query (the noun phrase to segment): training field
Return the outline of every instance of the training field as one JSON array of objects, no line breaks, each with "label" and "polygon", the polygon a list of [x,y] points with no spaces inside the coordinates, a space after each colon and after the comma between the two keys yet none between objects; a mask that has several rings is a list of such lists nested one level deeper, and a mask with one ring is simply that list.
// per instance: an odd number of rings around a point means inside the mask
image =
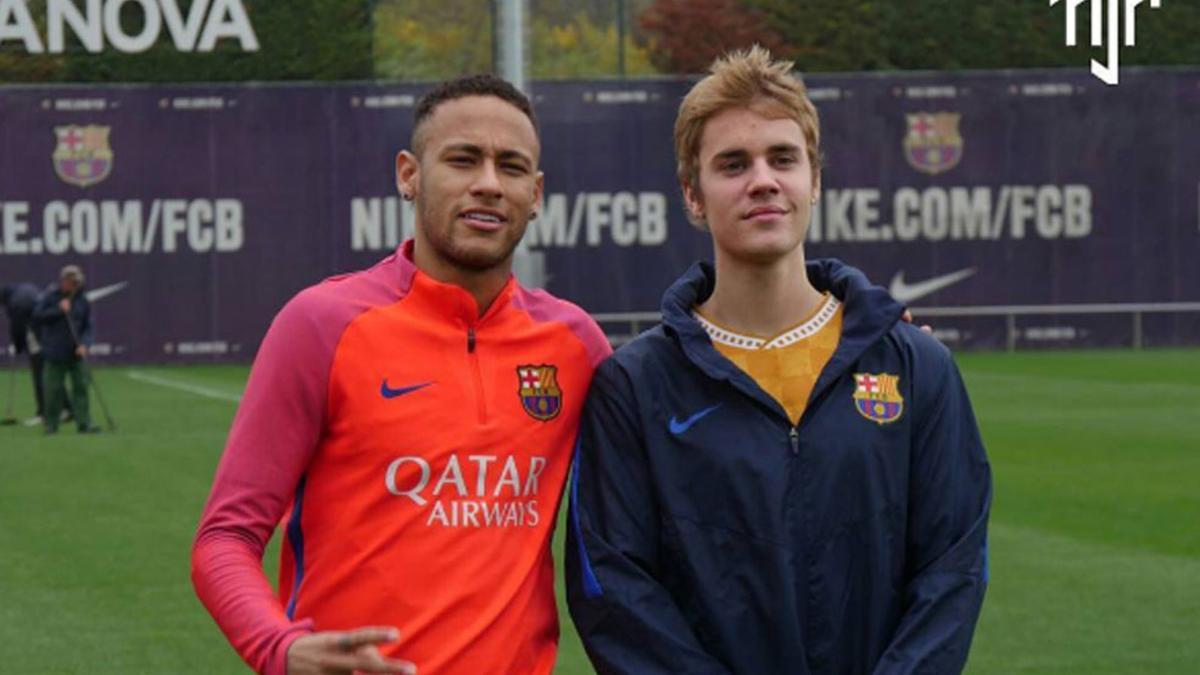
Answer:
[{"label": "training field", "polygon": [[[969,673],[1200,673],[1200,351],[966,354],[959,357],[992,461],[996,487],[991,530],[991,584],[968,669]],[[98,371],[99,383],[120,428],[117,433],[83,438],[68,428],[55,437],[43,437],[39,429],[0,426],[0,673],[237,673],[245,670],[194,597],[188,576],[190,541],[247,371],[246,367],[109,368]],[[591,673],[565,614],[559,673]],[[18,417],[31,415],[26,372],[18,379]],[[267,556],[272,578],[277,554],[273,545]],[[105,421],[93,400],[96,422]]]}]

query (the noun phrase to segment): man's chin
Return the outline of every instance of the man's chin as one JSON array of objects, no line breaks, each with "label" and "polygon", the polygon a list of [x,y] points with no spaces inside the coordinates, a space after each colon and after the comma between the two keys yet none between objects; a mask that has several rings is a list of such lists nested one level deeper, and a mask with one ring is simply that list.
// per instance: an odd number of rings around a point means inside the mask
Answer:
[{"label": "man's chin", "polygon": [[458,267],[465,270],[478,273],[492,271],[503,266],[507,272],[511,265],[511,257],[516,245],[510,246],[492,245],[474,245],[456,246],[449,257],[451,262]]}]

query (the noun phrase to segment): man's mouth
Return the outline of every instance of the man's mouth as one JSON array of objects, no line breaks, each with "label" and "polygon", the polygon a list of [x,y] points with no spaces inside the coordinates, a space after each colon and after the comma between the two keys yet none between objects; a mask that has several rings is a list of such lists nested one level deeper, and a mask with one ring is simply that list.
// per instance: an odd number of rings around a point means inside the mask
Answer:
[{"label": "man's mouth", "polygon": [[485,209],[469,209],[462,212],[460,216],[468,225],[477,229],[488,231],[498,230],[507,223],[507,218],[501,213],[497,211]]},{"label": "man's mouth", "polygon": [[785,214],[786,212],[783,208],[776,206],[763,206],[756,207],[748,211],[743,217],[743,219],[750,220],[761,219],[765,220]]}]

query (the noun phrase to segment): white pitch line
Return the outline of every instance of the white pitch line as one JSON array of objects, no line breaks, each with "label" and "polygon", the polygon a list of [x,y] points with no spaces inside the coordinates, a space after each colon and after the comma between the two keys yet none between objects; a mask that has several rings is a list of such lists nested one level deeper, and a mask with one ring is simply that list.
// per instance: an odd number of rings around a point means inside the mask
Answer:
[{"label": "white pitch line", "polygon": [[130,378],[138,381],[178,390],[209,398],[240,404],[241,396],[199,385],[167,379],[137,371],[129,371],[125,374]]}]

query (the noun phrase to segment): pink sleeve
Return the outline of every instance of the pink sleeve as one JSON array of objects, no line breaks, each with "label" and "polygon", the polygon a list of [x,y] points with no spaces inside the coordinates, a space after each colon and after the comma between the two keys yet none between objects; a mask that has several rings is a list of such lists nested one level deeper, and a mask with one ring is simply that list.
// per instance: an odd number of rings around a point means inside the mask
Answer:
[{"label": "pink sleeve", "polygon": [[325,419],[329,372],[336,343],[346,321],[331,321],[319,286],[299,294],[276,316],[258,352],[200,523],[192,551],[192,580],[198,596],[241,657],[258,673],[286,675],[286,653],[294,639],[314,630],[311,621],[291,622],[261,568],[264,548],[290,503],[297,486],[319,442]]}]

